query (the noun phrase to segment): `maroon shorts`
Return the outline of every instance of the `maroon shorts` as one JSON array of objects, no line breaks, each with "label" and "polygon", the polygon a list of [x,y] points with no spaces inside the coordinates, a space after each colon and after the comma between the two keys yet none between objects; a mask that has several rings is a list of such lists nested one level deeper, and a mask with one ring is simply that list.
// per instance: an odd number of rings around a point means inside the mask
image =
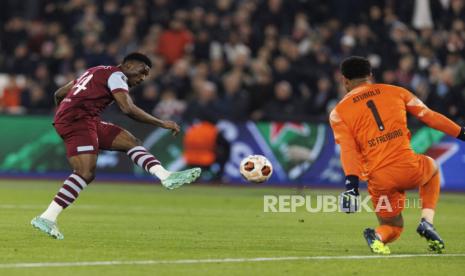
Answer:
[{"label": "maroon shorts", "polygon": [[66,154],[68,158],[80,154],[98,154],[99,149],[107,150],[111,149],[112,143],[116,137],[122,130],[120,127],[107,122],[90,120],[79,120],[68,124],[56,123],[54,126],[58,134],[60,135],[64,142],[66,147]]}]

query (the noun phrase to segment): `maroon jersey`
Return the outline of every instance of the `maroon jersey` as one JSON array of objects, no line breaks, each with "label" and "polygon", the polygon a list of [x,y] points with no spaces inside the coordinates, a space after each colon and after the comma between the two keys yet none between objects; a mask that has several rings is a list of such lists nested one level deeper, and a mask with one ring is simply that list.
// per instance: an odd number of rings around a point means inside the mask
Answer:
[{"label": "maroon jersey", "polygon": [[85,119],[94,120],[100,120],[99,116],[104,109],[114,101],[113,94],[120,92],[128,92],[127,78],[117,66],[98,66],[89,69],[82,74],[79,78],[74,81],[74,85],[60,104],[55,114],[54,123],[58,124],[63,123],[69,123],[73,121]]}]

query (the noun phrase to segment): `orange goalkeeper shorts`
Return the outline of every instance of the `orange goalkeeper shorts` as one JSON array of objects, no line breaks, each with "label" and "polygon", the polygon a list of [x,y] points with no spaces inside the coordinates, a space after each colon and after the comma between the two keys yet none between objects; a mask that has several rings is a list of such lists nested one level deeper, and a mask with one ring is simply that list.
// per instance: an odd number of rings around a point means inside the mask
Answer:
[{"label": "orange goalkeeper shorts", "polygon": [[368,181],[368,191],[371,197],[374,209],[378,216],[385,218],[395,217],[401,213],[405,206],[413,205],[406,201],[405,191],[417,188],[427,183],[436,174],[437,167],[433,159],[427,156],[415,154],[409,161],[396,164],[371,172]]}]

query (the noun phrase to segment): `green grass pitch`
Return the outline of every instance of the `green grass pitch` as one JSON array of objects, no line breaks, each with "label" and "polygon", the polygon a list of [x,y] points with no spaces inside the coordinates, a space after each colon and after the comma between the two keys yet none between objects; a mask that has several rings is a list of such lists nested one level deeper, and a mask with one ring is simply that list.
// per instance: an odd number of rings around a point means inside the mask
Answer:
[{"label": "green grass pitch", "polygon": [[[352,256],[372,256],[362,236],[362,231],[365,227],[377,225],[374,213],[361,213],[349,215],[341,213],[309,213],[302,209],[295,213],[263,213],[263,194],[296,194],[296,189],[256,187],[246,188],[202,186],[192,187],[196,184],[173,191],[166,190],[157,185],[93,183],[82,193],[76,204],[64,212],[60,218],[59,225],[65,236],[65,241],[55,241],[30,226],[30,220],[45,208],[61,184],[57,181],[34,181],[0,180],[0,275],[195,275],[417,275],[463,275],[465,268],[465,255],[457,256],[448,255],[465,253],[465,194],[442,194],[434,223],[446,242],[446,251],[443,257],[413,257],[348,259]],[[415,233],[420,209],[408,209],[404,212],[405,228],[402,238],[390,246],[393,255],[406,254],[412,255],[427,254],[426,243]],[[264,257],[293,257],[298,256],[338,256],[342,258],[252,261],[246,259]],[[123,261],[128,263],[100,265],[90,264],[74,267],[75,262],[96,262],[100,261]],[[305,189],[305,194],[337,194],[337,190],[319,190]],[[6,267],[6,264],[18,264],[37,263],[43,267]],[[224,261],[200,262],[176,262],[180,260],[201,260],[218,259]],[[70,263],[59,267],[52,267],[44,263]],[[136,263],[147,260],[153,263]],[[230,258],[243,260],[225,261]],[[157,261],[168,260],[164,264]]]}]

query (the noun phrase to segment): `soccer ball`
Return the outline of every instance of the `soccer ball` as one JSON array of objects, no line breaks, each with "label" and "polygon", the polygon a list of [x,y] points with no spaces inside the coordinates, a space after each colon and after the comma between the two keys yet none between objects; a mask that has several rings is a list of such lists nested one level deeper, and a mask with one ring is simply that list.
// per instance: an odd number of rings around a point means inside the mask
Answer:
[{"label": "soccer ball", "polygon": [[272,174],[273,169],[270,161],[265,157],[261,155],[250,155],[242,160],[240,166],[240,173],[247,181],[255,183],[262,183],[269,179]]}]

